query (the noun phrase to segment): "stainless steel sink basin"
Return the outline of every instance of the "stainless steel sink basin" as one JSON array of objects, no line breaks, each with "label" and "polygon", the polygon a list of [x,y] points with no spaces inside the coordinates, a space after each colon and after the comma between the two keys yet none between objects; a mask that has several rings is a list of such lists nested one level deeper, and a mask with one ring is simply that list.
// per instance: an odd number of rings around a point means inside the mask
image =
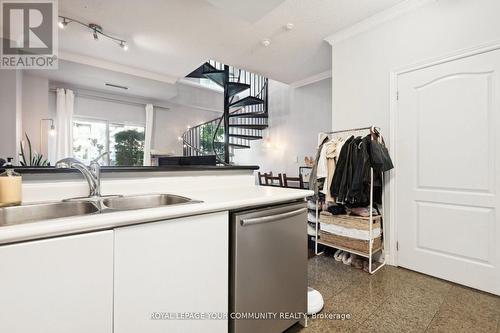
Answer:
[{"label": "stainless steel sink basin", "polygon": [[167,194],[153,194],[149,195],[139,195],[119,197],[104,199],[102,202],[105,207],[112,210],[131,210],[153,208],[165,206],[174,205],[198,202],[192,200],[192,199],[180,196]]},{"label": "stainless steel sink basin", "polygon": [[167,194],[152,194],[148,195],[118,196],[111,196],[99,198],[78,198],[60,202],[16,206],[0,208],[0,227],[65,217],[78,216],[102,212],[123,211],[152,208],[175,205],[200,202],[185,197]]},{"label": "stainless steel sink basin", "polygon": [[99,212],[99,210],[92,202],[58,202],[54,203],[35,204],[20,206],[7,207],[0,209],[0,227],[5,226],[25,223],[58,218],[74,216],[85,215]]}]

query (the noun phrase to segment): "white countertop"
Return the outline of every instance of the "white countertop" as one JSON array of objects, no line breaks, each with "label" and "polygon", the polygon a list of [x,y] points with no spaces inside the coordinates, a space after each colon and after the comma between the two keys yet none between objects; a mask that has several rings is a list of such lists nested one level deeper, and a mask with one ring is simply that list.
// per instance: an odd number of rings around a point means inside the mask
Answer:
[{"label": "white countertop", "polygon": [[[77,233],[109,229],[133,224],[157,221],[186,216],[208,213],[220,211],[237,210],[249,207],[260,206],[300,199],[313,195],[312,191],[253,185],[243,182],[242,186],[233,186],[236,184],[208,188],[201,186],[197,189],[191,185],[186,188],[178,187],[175,192],[161,189],[157,187],[150,192],[142,190],[143,194],[162,193],[186,196],[194,200],[201,200],[203,203],[198,203],[175,205],[156,208],[88,215],[55,219],[10,226],[0,227],[0,244],[11,243]],[[121,194],[131,194],[133,193],[114,192]],[[140,194],[135,190],[133,194]]]}]

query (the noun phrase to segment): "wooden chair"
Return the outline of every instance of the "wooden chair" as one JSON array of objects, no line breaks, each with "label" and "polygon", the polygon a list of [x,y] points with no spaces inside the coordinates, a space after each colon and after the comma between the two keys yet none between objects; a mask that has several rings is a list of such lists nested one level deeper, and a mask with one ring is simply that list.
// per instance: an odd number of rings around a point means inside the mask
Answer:
[{"label": "wooden chair", "polygon": [[[301,189],[305,189],[305,185],[304,183],[302,174],[298,174],[300,175],[297,177],[289,177],[285,174],[283,174],[283,179],[284,187],[297,188]],[[290,182],[297,183],[298,186],[292,186],[288,183]]]},{"label": "wooden chair", "polygon": [[[264,174],[265,180],[265,185],[270,186],[276,186],[283,187],[282,173],[279,173],[278,176],[273,176],[272,173],[270,174]],[[278,184],[275,183],[278,182]]]},{"label": "wooden chair", "polygon": [[260,174],[262,173],[258,172],[258,179],[259,185],[266,185],[266,183],[265,179],[267,175],[268,175],[272,176],[272,172]]}]

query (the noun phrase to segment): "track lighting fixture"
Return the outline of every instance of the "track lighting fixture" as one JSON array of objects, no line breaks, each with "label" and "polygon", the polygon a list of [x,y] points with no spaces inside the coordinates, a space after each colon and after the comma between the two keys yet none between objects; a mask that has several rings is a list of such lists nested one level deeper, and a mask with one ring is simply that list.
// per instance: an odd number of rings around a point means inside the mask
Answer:
[{"label": "track lighting fixture", "polygon": [[125,51],[128,50],[128,45],[126,41],[112,36],[105,33],[100,25],[93,23],[86,24],[78,20],[63,16],[58,16],[62,21],[58,21],[58,26],[63,29],[70,23],[75,23],[84,27],[90,30],[95,41],[99,41],[99,35],[109,39],[117,44],[121,48]]}]

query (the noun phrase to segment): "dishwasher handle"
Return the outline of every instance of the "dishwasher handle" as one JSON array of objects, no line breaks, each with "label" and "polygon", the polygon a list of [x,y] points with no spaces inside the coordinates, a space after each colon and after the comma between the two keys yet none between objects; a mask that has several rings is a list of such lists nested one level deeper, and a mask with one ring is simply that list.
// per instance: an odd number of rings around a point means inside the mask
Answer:
[{"label": "dishwasher handle", "polygon": [[301,214],[307,210],[306,208],[299,208],[301,209],[294,210],[289,212],[273,215],[261,217],[244,219],[241,220],[241,225],[243,226],[247,226],[256,224],[267,223],[292,217]]}]

